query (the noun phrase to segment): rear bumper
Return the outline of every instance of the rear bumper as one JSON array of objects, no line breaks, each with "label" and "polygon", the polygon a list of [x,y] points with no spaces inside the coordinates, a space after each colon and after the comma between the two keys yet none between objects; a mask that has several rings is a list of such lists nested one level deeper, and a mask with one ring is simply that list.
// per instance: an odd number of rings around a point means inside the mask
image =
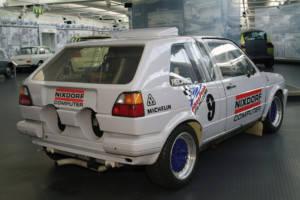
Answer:
[{"label": "rear bumper", "polygon": [[83,136],[79,127],[68,127],[61,133],[51,133],[44,122],[31,120],[25,120],[18,122],[17,129],[22,133],[31,137],[33,143],[40,146],[52,148],[64,152],[69,155],[71,154],[76,155],[86,156],[102,160],[134,165],[148,165],[153,164],[156,160],[162,147],[162,143],[161,134],[155,133],[138,136],[115,133],[109,132],[105,132],[101,138],[97,139],[88,139]]}]

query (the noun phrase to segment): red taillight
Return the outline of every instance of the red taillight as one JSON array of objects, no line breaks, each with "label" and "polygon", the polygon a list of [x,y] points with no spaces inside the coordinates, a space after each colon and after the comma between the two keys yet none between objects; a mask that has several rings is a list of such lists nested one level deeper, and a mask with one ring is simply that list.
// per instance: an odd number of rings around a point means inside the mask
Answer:
[{"label": "red taillight", "polygon": [[142,97],[141,93],[137,93],[124,93],[120,95],[115,104],[112,111],[112,114],[116,116],[135,117],[139,117],[144,116],[144,109]]},{"label": "red taillight", "polygon": [[80,51],[76,52],[76,53],[74,57],[82,57],[82,55]]},{"label": "red taillight", "polygon": [[245,47],[245,43],[241,45],[241,48],[244,49]]},{"label": "red taillight", "polygon": [[27,60],[27,63],[31,63],[31,60]]},{"label": "red taillight", "polygon": [[31,96],[30,96],[28,88],[25,86],[24,85],[21,89],[19,99],[19,103],[20,105],[24,105],[31,106],[32,105]]},{"label": "red taillight", "polygon": [[268,43],[267,46],[269,48],[274,48],[273,44],[272,43]]}]

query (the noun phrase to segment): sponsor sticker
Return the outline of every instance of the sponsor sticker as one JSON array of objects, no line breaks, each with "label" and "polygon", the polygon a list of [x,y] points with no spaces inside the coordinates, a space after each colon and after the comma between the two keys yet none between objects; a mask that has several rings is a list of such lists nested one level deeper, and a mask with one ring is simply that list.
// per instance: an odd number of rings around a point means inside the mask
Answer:
[{"label": "sponsor sticker", "polygon": [[259,111],[260,111],[261,100],[262,94],[262,89],[258,89],[245,93],[241,94],[236,96],[235,106],[235,110],[234,115],[235,113],[234,121],[236,121],[251,115]]},{"label": "sponsor sticker", "polygon": [[54,104],[57,105],[64,106],[79,107],[83,107],[84,96],[85,92],[84,90],[65,89],[56,89],[55,93]]},{"label": "sponsor sticker", "polygon": [[207,93],[207,89],[205,85],[201,84],[199,84],[197,85],[185,86],[181,87],[183,91],[183,92],[187,98],[190,102],[190,106],[192,110],[192,111],[195,115],[197,111],[202,102],[205,100],[205,97]]}]

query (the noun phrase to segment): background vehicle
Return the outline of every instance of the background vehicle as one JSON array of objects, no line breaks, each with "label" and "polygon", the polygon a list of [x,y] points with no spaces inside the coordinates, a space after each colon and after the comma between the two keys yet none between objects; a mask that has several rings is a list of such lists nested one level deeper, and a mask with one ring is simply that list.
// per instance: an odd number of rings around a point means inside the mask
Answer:
[{"label": "background vehicle", "polygon": [[3,75],[7,78],[10,78],[14,72],[14,66],[13,62],[9,59],[5,58],[0,58],[0,74],[5,74]]},{"label": "background vehicle", "polygon": [[75,35],[77,36],[73,36],[70,41],[70,43],[74,43],[86,41],[90,40],[101,39],[106,39],[111,37],[108,35]]},{"label": "background vehicle", "polygon": [[11,57],[11,59],[17,66],[17,68],[33,67],[37,67],[39,66],[43,63],[49,58],[53,55],[53,54],[48,47],[44,46],[25,46],[27,47],[22,47],[19,52],[19,55]]},{"label": "background vehicle", "polygon": [[247,30],[241,33],[241,47],[246,54],[256,63],[261,63],[265,65],[268,69],[274,65],[274,47],[268,35],[265,31],[250,29],[252,30]]},{"label": "background vehicle", "polygon": [[[16,125],[19,131],[30,136],[34,144],[44,147],[51,157],[69,156],[75,159],[62,161],[101,170],[126,164],[131,165],[146,165],[147,172],[152,182],[165,187],[180,188],[190,181],[197,168],[200,147],[234,131],[242,131],[261,120],[264,125],[264,133],[275,133],[281,126],[287,95],[283,77],[278,74],[260,72],[253,63],[236,44],[226,38],[178,36],[177,28],[154,28],[128,31],[120,34],[119,39],[88,42],[67,45],[42,67],[31,74],[24,82],[20,94],[19,105],[24,119]],[[78,71],[70,70],[71,61],[78,56],[79,52],[91,52],[83,55],[90,65],[84,65],[83,69]]]}]

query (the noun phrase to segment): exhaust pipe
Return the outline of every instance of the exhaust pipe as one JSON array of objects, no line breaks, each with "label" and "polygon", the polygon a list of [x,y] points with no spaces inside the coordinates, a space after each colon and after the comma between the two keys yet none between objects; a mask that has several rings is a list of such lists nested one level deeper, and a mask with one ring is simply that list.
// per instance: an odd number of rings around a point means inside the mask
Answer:
[{"label": "exhaust pipe", "polygon": [[70,165],[76,165],[82,167],[98,172],[103,172],[108,170],[111,166],[112,165],[101,165],[94,163],[91,164],[85,161],[77,159],[71,158],[64,158],[66,159],[61,159],[56,161],[56,165],[59,166]]}]

